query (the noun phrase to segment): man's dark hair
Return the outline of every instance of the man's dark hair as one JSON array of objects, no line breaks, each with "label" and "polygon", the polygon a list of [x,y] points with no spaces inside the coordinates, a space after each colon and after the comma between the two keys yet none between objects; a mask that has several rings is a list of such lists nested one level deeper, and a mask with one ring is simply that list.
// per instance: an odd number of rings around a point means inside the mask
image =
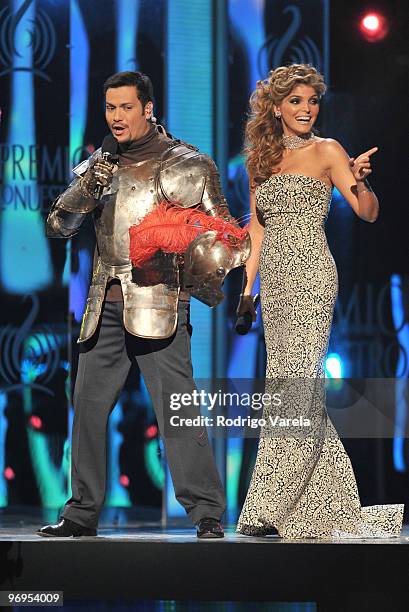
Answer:
[{"label": "man's dark hair", "polygon": [[148,102],[154,102],[152,82],[148,76],[140,72],[127,71],[116,73],[109,77],[105,82],[103,86],[104,97],[109,88],[117,88],[125,86],[135,86],[137,91],[137,95],[144,109]]}]

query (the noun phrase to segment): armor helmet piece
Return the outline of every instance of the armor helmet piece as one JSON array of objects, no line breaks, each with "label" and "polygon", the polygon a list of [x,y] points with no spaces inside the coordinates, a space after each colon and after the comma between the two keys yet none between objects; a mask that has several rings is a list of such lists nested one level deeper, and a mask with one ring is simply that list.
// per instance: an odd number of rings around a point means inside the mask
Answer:
[{"label": "armor helmet piece", "polygon": [[226,276],[231,270],[244,264],[250,254],[250,237],[248,233],[239,244],[230,246],[218,239],[216,231],[208,231],[195,238],[188,247],[185,254],[184,277],[184,289],[197,299],[211,307],[215,306],[223,300],[224,295],[221,289]]}]

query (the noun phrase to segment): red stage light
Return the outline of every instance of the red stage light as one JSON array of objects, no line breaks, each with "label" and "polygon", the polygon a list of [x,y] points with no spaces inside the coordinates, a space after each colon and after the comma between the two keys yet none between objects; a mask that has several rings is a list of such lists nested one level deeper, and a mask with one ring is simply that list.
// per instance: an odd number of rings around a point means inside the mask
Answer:
[{"label": "red stage light", "polygon": [[361,32],[365,38],[369,42],[378,42],[384,39],[387,34],[389,30],[388,23],[386,19],[382,14],[375,12],[370,12],[372,13],[367,13],[361,17],[359,26]]},{"label": "red stage light", "polygon": [[380,20],[377,14],[371,14],[365,16],[362,21],[362,25],[365,30],[373,31],[374,32],[380,29]]},{"label": "red stage light", "polygon": [[119,481],[122,486],[127,487],[129,486],[130,482],[130,480],[128,476],[124,474],[123,474],[119,477]]},{"label": "red stage light", "polygon": [[13,469],[10,467],[6,467],[4,470],[4,477],[8,480],[12,480],[15,478],[15,474]]},{"label": "red stage light", "polygon": [[145,434],[146,438],[148,439],[152,439],[157,436],[158,432],[158,428],[157,425],[153,424],[146,429]]},{"label": "red stage light", "polygon": [[41,418],[35,415],[32,415],[30,418],[30,423],[33,428],[39,430],[42,428],[42,422]]}]

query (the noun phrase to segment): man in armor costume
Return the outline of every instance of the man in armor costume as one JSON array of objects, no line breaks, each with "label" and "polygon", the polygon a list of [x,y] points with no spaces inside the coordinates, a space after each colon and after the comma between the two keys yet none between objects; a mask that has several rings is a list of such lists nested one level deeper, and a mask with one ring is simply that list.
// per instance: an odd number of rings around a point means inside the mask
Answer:
[{"label": "man in armor costume", "polygon": [[[135,268],[130,261],[129,228],[138,224],[162,202],[168,202],[183,208],[198,206],[205,213],[234,223],[221,190],[217,168],[212,160],[192,146],[174,139],[156,126],[153,119],[153,86],[147,76],[136,72],[122,72],[109,77],[104,86],[107,123],[118,145],[118,157],[107,161],[100,148],[87,160],[74,169],[75,179],[53,205],[47,220],[47,236],[69,238],[78,232],[87,215],[92,214],[96,232],[97,244],[91,284],[78,340],[80,353],[74,395],[75,412],[72,439],[72,497],[66,502],[59,524],[42,527],[37,533],[42,536],[57,537],[96,535],[99,515],[105,497],[106,479],[106,437],[107,421],[124,385],[133,359],[138,364],[151,397],[164,443],[176,496],[197,529],[197,537],[224,537],[220,521],[225,508],[225,498],[205,427],[192,427],[169,435],[168,411],[171,394],[191,393],[195,389],[190,350],[189,294],[201,299],[200,288],[192,283],[188,293],[183,284],[183,268],[178,255],[160,250],[141,267]],[[244,263],[249,251],[248,241],[237,246],[238,257],[231,267]],[[214,301],[207,285],[204,300],[209,306],[221,300],[216,290]],[[184,408],[184,416],[193,418],[201,413],[198,406]]]}]

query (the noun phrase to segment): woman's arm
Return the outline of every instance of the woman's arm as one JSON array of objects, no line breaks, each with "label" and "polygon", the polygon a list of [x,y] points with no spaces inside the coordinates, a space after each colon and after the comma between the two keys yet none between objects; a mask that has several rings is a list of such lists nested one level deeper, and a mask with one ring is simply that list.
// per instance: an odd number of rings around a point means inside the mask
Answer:
[{"label": "woman's arm", "polygon": [[376,221],[379,211],[379,205],[377,197],[365,180],[368,175],[372,172],[370,165],[370,156],[378,150],[376,146],[354,160],[353,170],[351,168],[348,155],[341,145],[336,141],[332,139],[327,139],[321,143],[321,151],[327,162],[327,171],[332,182],[348,202],[359,217],[364,220],[370,222]]},{"label": "woman's arm", "polygon": [[258,214],[256,206],[256,200],[254,191],[250,191],[250,208],[251,216],[248,230],[251,241],[251,253],[245,265],[245,276],[246,280],[243,284],[243,288],[242,295],[251,295],[252,288],[256,278],[259,266],[259,259],[262,241],[264,236],[264,227],[261,223]]},{"label": "woman's arm", "polygon": [[254,282],[258,271],[261,246],[264,234],[264,227],[261,223],[257,212],[255,195],[254,191],[250,191],[250,208],[251,216],[248,231],[251,241],[251,250],[250,255],[246,262],[243,277],[242,291],[238,307],[236,312],[239,317],[247,312],[251,314],[253,322],[255,321],[257,316],[256,311],[251,293]]}]

